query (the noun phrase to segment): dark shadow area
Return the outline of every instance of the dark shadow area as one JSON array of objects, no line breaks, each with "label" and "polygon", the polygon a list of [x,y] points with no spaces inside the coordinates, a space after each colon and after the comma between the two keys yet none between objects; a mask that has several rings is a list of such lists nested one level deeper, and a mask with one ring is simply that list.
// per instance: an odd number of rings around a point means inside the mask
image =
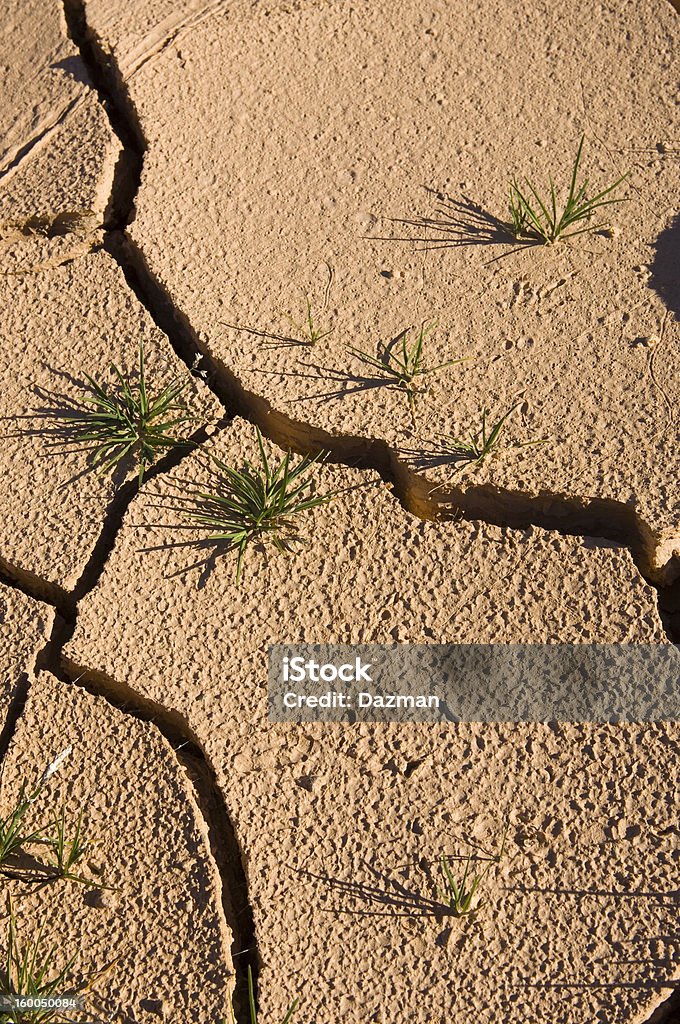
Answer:
[{"label": "dark shadow area", "polygon": [[[376,356],[357,350],[347,349],[347,358],[366,366],[369,372],[363,373],[355,373],[348,369],[339,369],[312,362],[300,362],[300,366],[311,373],[304,372],[284,371],[280,375],[303,379],[316,380],[336,385],[337,387],[294,400],[298,403],[309,401],[325,402],[344,398],[351,395],[380,388],[389,388],[413,395],[419,393],[413,382],[418,377],[426,378],[430,372],[425,368],[416,372],[411,382],[400,371],[398,363],[397,347],[412,328],[410,326],[391,339],[388,343],[378,347]],[[277,371],[261,370],[256,372],[267,374]]]},{"label": "dark shadow area", "polygon": [[656,241],[654,259],[651,265],[651,276],[648,284],[659,296],[667,307],[676,317],[680,316],[680,213],[677,213],[667,227],[661,232]]},{"label": "dark shadow area", "polygon": [[425,471],[445,467],[450,467],[455,471],[475,463],[477,459],[471,454],[454,450],[442,439],[441,441],[432,441],[429,448],[410,449],[410,448],[399,449],[399,455],[416,471]]},{"label": "dark shadow area", "polygon": [[[389,387],[394,389],[403,390],[394,377],[386,375],[380,375],[378,371],[373,375],[365,375],[309,362],[300,364],[306,371],[311,369],[312,373],[287,371],[279,372],[279,376],[311,380],[326,384],[329,389],[292,400],[297,404],[312,401],[324,402],[341,399],[351,395],[379,388]],[[278,371],[261,370],[256,372],[267,374]]]},{"label": "dark shadow area", "polygon": [[[401,332],[386,344],[379,347],[375,358],[368,353],[363,353],[347,351],[347,359],[366,365],[371,372],[356,373],[348,369],[339,369],[322,365],[314,362],[300,362],[301,371],[254,370],[253,372],[269,375],[274,372],[283,377],[313,380],[330,386],[327,390],[295,399],[296,403],[311,401],[325,402],[344,398],[352,395],[379,388],[389,388],[407,392],[406,384],[402,382],[392,358],[396,348],[410,328]],[[416,394],[416,388],[412,386],[409,390]],[[309,348],[307,344],[297,343]]]},{"label": "dark shadow area", "polygon": [[[175,477],[169,481],[178,493],[171,497],[162,495],[152,495],[156,500],[147,502],[145,507],[159,510],[166,514],[162,521],[140,524],[131,524],[135,529],[159,528],[182,534],[191,534],[188,539],[148,546],[138,549],[143,553],[184,549],[205,554],[178,570],[163,577],[168,579],[183,578],[199,569],[198,590],[203,589],[217,567],[220,560],[229,557],[233,562],[233,574],[236,575],[237,559],[237,544],[214,536],[196,537],[202,527],[192,519],[203,512],[214,512],[213,503],[210,496],[228,492],[229,484],[227,476],[209,459],[200,458],[197,465],[207,475],[209,482],[199,491],[195,480]],[[172,514],[176,517],[174,522],[167,522],[167,514]],[[233,515],[231,526],[237,522]]]},{"label": "dark shadow area", "polygon": [[21,849],[6,859],[0,870],[0,876],[7,879],[20,882],[32,888],[41,888],[60,877],[58,870],[46,863],[27,851]]},{"label": "dark shadow area", "polygon": [[[440,860],[419,859],[396,866],[394,871],[409,874],[416,868],[427,887],[436,897],[427,896],[411,885],[380,871],[364,860],[361,867],[373,877],[371,881],[342,880],[327,874],[320,874],[296,868],[298,874],[323,884],[329,892],[350,903],[366,904],[367,909],[338,906],[325,908],[327,912],[357,916],[432,917],[439,921],[449,918],[473,918],[484,902],[483,892],[478,904],[468,911],[459,913],[446,899],[445,892],[447,886]],[[470,883],[474,875],[478,875],[481,881],[492,866],[499,863],[499,855],[490,855],[475,843],[468,855],[448,854],[446,859],[461,883],[463,871],[471,870]]]},{"label": "dark shadow area", "polygon": [[[202,590],[218,567],[218,562],[228,556],[234,561],[230,571],[235,577],[237,562],[236,545],[213,538],[196,538],[195,536],[188,540],[171,542],[140,548],[140,553],[146,553],[184,548],[198,552],[206,552],[205,556],[189,563],[175,572],[165,575],[165,579],[183,578],[189,576],[194,570],[199,570],[198,590]],[[170,523],[153,523],[148,525],[155,527],[165,527],[175,531],[196,533],[197,529],[195,525],[178,522]],[[162,507],[167,511],[179,512],[179,506],[165,505],[156,505],[157,509]],[[201,503],[197,501],[194,506],[194,510],[199,510]],[[263,550],[263,544],[257,544],[258,550]],[[188,501],[183,510],[184,512],[190,506]]]},{"label": "dark shadow area", "polygon": [[80,56],[70,56],[54,62],[50,66],[51,69],[62,71],[65,76],[78,83],[92,86],[91,78],[83,61]]},{"label": "dark shadow area", "polygon": [[675,981],[672,993],[660,1006],[659,1005],[644,1024],[680,1024],[680,986]]},{"label": "dark shadow area", "polygon": [[[88,411],[88,407],[83,401],[66,393],[47,389],[34,385],[31,391],[42,404],[31,413],[7,418],[18,426],[15,431],[5,434],[6,438],[39,438],[44,441],[45,457],[60,457],[72,454],[82,454],[85,458],[85,466],[58,487],[61,491],[96,471],[92,461],[98,447],[95,442],[83,440],[83,417]],[[132,462],[132,455],[115,468],[113,486],[119,486],[123,481]],[[86,385],[67,374],[50,368],[51,372],[63,378],[87,394]],[[21,426],[22,422],[32,425]]]},{"label": "dark shadow area", "polygon": [[90,211],[62,211],[56,214],[43,216],[34,215],[20,222],[14,223],[10,222],[2,225],[3,233],[8,230],[17,232],[26,237],[40,236],[49,239],[66,236],[76,232],[87,225],[88,218],[93,218],[97,216]]}]

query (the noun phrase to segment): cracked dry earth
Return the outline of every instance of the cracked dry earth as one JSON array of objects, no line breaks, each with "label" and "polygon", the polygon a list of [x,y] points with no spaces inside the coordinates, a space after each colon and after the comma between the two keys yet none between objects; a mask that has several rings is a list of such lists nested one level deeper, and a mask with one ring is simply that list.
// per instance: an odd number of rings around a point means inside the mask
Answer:
[{"label": "cracked dry earth", "polygon": [[[236,983],[238,1021],[246,964],[255,968],[261,1022],[279,1022],[296,994],[300,1024],[526,1024],[662,1024],[677,1020],[678,729],[676,724],[271,725],[267,722],[266,651],[275,641],[672,644],[680,635],[678,472],[679,306],[677,15],[666,0],[569,5],[420,2],[116,0],[9,0],[0,41],[4,83],[0,200],[3,472],[0,560],[2,813],[66,744],[74,750],[33,808],[38,819],[65,801],[98,841],[86,867],[101,889],[62,883],[34,892],[8,881],[22,934],[44,919],[46,935],[85,972],[118,960],[96,987],[107,1020],[220,1023]],[[237,585],[232,552],[177,546],[177,490],[207,485],[210,454],[236,466],[256,456],[256,424],[269,452],[329,450],[318,485],[339,495],[307,515],[305,549],[287,560],[255,548]],[[112,478],[90,474],[82,452],[57,444],[53,414],[87,374],[101,376],[111,361],[133,372],[141,338],[153,381],[164,384],[201,354],[206,376],[193,380],[194,442],[163,457],[139,488],[133,466]],[[513,247],[489,227],[480,236],[475,210],[503,216],[508,176],[565,179],[582,132],[589,175],[603,185],[630,168],[625,205],[611,207],[613,228],[547,249]],[[427,382],[412,422],[402,392],[363,380],[345,345],[371,350],[425,319],[438,320],[427,359],[468,358]],[[437,906],[436,862],[441,853],[494,848],[507,821],[507,848],[476,919],[454,919]],[[484,405],[502,412],[517,401],[508,439],[547,438],[547,442],[456,473],[428,454],[438,434],[466,432]],[[280,341],[303,311],[302,288],[330,333],[312,349]]]}]

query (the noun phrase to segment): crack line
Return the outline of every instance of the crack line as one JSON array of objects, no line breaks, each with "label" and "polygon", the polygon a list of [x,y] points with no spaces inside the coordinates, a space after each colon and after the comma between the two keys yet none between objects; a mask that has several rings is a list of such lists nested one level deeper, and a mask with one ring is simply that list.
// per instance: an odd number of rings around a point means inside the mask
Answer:
[{"label": "crack line", "polygon": [[[131,289],[169,340],[177,355],[190,367],[199,353],[208,372],[207,384],[226,410],[258,426],[273,443],[306,454],[325,449],[331,461],[376,471],[390,485],[405,510],[421,518],[431,520],[456,516],[513,528],[537,527],[566,535],[602,537],[627,547],[642,577],[657,590],[660,612],[671,642],[680,642],[680,555],[673,540],[658,536],[631,506],[613,499],[571,496],[549,492],[530,494],[486,485],[443,488],[433,497],[433,483],[409,467],[383,439],[333,435],[277,411],[263,398],[245,388],[235,374],[204,346],[186,315],[176,306],[167,290],[150,269],[145,256],[125,230],[133,219],[147,141],[119,66],[88,25],[83,0],[63,0],[70,37],[77,47],[123,148],[114,176],[104,246],[118,263]],[[662,552],[667,564],[658,566],[654,557]]]},{"label": "crack line", "polygon": [[[453,488],[439,500],[432,499],[432,485],[406,466],[384,440],[355,437],[336,437],[279,413],[263,398],[246,390],[233,372],[203,347],[193,327],[148,266],[144,253],[128,237],[126,229],[133,218],[147,142],[118,66],[87,24],[84,0],[63,0],[68,35],[77,47],[121,147],[105,217],[105,248],[118,263],[128,284],[181,359],[190,367],[196,354],[201,354],[208,369],[208,385],[231,415],[238,414],[256,425],[276,444],[305,452],[328,449],[332,460],[354,467],[371,468],[390,484],[406,511],[430,520],[454,511],[502,526],[538,526],[562,533],[606,537],[628,546],[642,574],[648,573],[660,596],[660,605],[667,596],[674,611],[672,640],[680,637],[680,560],[673,555],[663,581],[652,565],[655,538],[647,525],[626,505],[606,499],[570,499],[552,494],[533,496],[513,494],[486,486],[463,491]],[[257,969],[257,951],[243,859],[214,770],[188,722],[175,712],[158,705],[94,669],[78,667],[64,656],[63,649],[75,630],[79,601],[97,585],[127,509],[139,489],[132,480],[122,487],[107,509],[104,527],[76,586],[71,594],[0,560],[0,568],[10,583],[42,598],[58,609],[50,637],[35,659],[35,669],[50,670],[57,678],[103,697],[115,707],[142,720],[152,721],[172,746],[194,782],[198,807],[206,817],[215,861],[222,883],[224,912],[235,939],[235,955],[249,948]],[[9,743],[23,706],[20,693],[13,701],[2,738]],[[156,465],[153,475],[175,467],[183,456],[172,453]],[[245,962],[236,958],[237,1001],[245,988]],[[655,1024],[669,1018],[655,1011]]]}]

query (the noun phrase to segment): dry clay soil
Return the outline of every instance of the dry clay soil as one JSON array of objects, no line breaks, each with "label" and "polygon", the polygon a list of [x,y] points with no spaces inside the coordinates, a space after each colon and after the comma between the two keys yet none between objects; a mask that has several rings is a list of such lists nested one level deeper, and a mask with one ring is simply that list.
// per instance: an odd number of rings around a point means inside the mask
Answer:
[{"label": "dry clay soil", "polygon": [[[3,878],[25,944],[40,923],[77,980],[96,970],[94,1010],[120,1024],[221,1024],[249,963],[256,969],[260,1024],[279,1024],[294,996],[299,1024],[534,1024],[658,1024],[675,1020],[671,997],[678,974],[678,729],[676,723],[620,724],[275,725],[267,721],[267,647],[275,642],[613,643],[673,646],[680,558],[677,454],[680,381],[677,82],[678,19],[666,0],[569,5],[418,2],[171,2],[10,0],[0,39],[5,91],[0,159],[0,280],[3,448],[0,549],[2,815],[63,749],[69,751],[29,810],[36,828],[64,811],[93,841],[77,881],[26,885],[44,849]],[[237,582],[235,553],[185,525],[186,498],[219,483],[212,456],[235,468],[259,458],[256,425],[274,462],[288,449],[331,452],[315,470],[317,489],[336,496],[300,520],[305,542],[284,559],[268,542],[250,546]],[[109,381],[112,362],[134,377],[141,341],[154,388],[191,371],[189,442],[162,458],[139,487],[134,464],[97,476],[58,416],[83,394],[85,374]],[[509,177],[566,181],[582,134],[584,171],[599,188],[630,169],[604,229],[549,247],[514,245],[503,227]],[[378,356],[407,327],[435,321],[426,343],[426,366],[465,356],[465,361],[425,378],[411,413],[404,393],[349,352],[349,345]],[[457,918],[441,903],[439,857],[488,863],[506,833],[504,857],[486,874],[479,913]],[[516,403],[499,456],[475,467],[442,457],[441,436],[477,429],[483,406],[496,418]],[[301,343],[306,294],[324,336],[313,346]]]}]

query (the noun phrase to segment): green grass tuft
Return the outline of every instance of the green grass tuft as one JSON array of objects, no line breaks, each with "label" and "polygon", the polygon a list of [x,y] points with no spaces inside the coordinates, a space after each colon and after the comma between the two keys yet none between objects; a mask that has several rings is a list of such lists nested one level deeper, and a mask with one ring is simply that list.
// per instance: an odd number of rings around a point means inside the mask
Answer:
[{"label": "green grass tuft", "polygon": [[[41,793],[47,781],[59,768],[71,751],[70,746],[55,758],[31,789],[26,782],[22,783],[17,800],[12,809],[0,822],[0,876],[43,884],[59,879],[69,880],[100,889],[110,888],[98,881],[91,881],[74,872],[74,868],[91,848],[91,842],[83,836],[83,810],[79,814],[73,835],[70,839],[66,833],[66,808],[63,804],[59,816],[40,827],[30,827],[25,823],[28,812]],[[48,852],[38,861],[32,857],[31,868],[22,867],[21,855],[29,855],[29,847],[45,847]]]},{"label": "green grass tuft", "polygon": [[302,542],[296,527],[296,521],[303,513],[330,501],[336,494],[318,495],[314,493],[313,467],[321,460],[321,455],[303,457],[296,465],[292,466],[290,450],[276,466],[267,459],[261,433],[257,428],[257,438],[260,460],[259,466],[247,461],[244,469],[235,470],[213,455],[213,461],[221,477],[221,487],[216,493],[200,492],[194,497],[199,501],[198,507],[185,509],[184,513],[190,523],[212,531],[206,540],[223,542],[238,552],[236,582],[240,580],[244,556],[248,545],[258,538],[269,537],[278,551],[283,554],[289,553],[294,543]]},{"label": "green grass tuft", "polygon": [[442,855],[440,864],[445,888],[439,891],[439,897],[456,916],[466,916],[477,912],[482,906],[484,902],[477,897],[478,889],[489,871],[494,866],[500,864],[505,854],[507,836],[509,827],[507,824],[503,833],[501,845],[499,852],[488,858],[484,867],[478,872],[472,870],[473,857],[470,852],[465,860],[462,874],[458,880],[446,855]]},{"label": "green grass tuft", "polygon": [[110,367],[116,379],[113,386],[99,383],[86,373],[87,393],[80,402],[61,416],[70,440],[89,449],[91,466],[99,472],[104,473],[116,467],[127,457],[135,458],[138,466],[138,478],[141,485],[145,473],[160,453],[187,441],[175,434],[175,429],[194,420],[181,398],[191,382],[189,373],[174,377],[168,385],[156,394],[150,392],[147,384],[144,348],[140,342],[139,351],[139,375],[136,383],[132,383],[115,364]]},{"label": "green grass tuft", "polygon": [[[488,457],[498,451],[505,423],[509,417],[521,403],[516,403],[489,429],[487,422],[489,411],[486,407],[482,411],[482,420],[481,429],[475,433],[470,432],[467,439],[456,438],[449,435],[442,435],[440,442],[442,450],[455,456],[457,460],[465,463],[480,464]],[[536,446],[547,443],[547,439],[538,439],[514,444],[510,447],[522,448]]]},{"label": "green grass tuft", "polygon": [[6,940],[6,951],[4,963],[0,967],[0,997],[5,1005],[0,1012],[0,1020],[12,1024],[50,1024],[54,1022],[67,1022],[78,1024],[78,1020],[91,1021],[92,1015],[84,1010],[75,1012],[70,1008],[28,1008],[12,1007],[11,1003],[19,997],[44,998],[59,996],[81,996],[89,990],[95,981],[113,967],[113,963],[103,970],[91,973],[77,986],[69,982],[71,972],[78,958],[78,954],[73,955],[59,970],[55,964],[56,944],[46,950],[42,949],[44,925],[39,928],[33,940],[22,948],[17,937],[16,919],[12,902],[8,899],[9,922]]},{"label": "green grass tuft", "polygon": [[285,314],[293,327],[301,336],[301,343],[311,347],[321,340],[329,335],[333,332],[333,327],[324,331],[319,329],[312,311],[311,302],[307,293],[303,293],[304,295],[306,309],[304,321],[301,325],[294,319],[290,313]]},{"label": "green grass tuft", "polygon": [[557,195],[553,178],[549,177],[549,197],[542,198],[534,184],[526,179],[526,187],[521,187],[515,179],[509,185],[509,196],[510,228],[517,238],[527,237],[537,239],[549,244],[586,232],[599,230],[606,225],[588,223],[584,226],[577,226],[589,221],[594,211],[606,206],[626,201],[625,198],[606,198],[630,175],[629,171],[610,185],[590,198],[587,197],[588,179],[577,185],[577,180],[585,136],[582,135],[573,166],[568,195],[563,207],[559,213]]},{"label": "green grass tuft", "polygon": [[406,394],[413,425],[416,426],[415,407],[415,396],[419,379],[436,373],[464,361],[465,357],[446,361],[434,366],[426,366],[424,362],[424,344],[427,337],[436,327],[438,323],[434,322],[428,325],[422,324],[413,342],[408,340],[413,328],[408,328],[400,334],[392,345],[386,348],[381,355],[375,356],[348,345],[348,351],[365,364],[378,371],[385,380],[403,389]]},{"label": "green grass tuft", "polygon": [[56,822],[55,835],[51,837],[49,844],[54,858],[48,863],[48,868],[52,869],[55,877],[76,882],[88,886],[98,888],[108,888],[100,883],[89,880],[74,872],[74,868],[91,849],[92,843],[83,836],[82,826],[83,810],[80,811],[72,838],[68,838],[66,834],[66,807],[62,805],[61,812]]},{"label": "green grass tuft", "polygon": [[473,855],[469,854],[464,863],[464,868],[462,876],[458,882],[446,855],[441,856],[441,868],[446,890],[440,892],[440,899],[453,911],[456,916],[465,916],[478,910],[482,905],[482,901],[475,900],[475,895],[489,868],[490,863],[479,873],[470,874]]},{"label": "green grass tuft", "polygon": [[14,876],[11,867],[17,855],[29,845],[50,845],[51,840],[43,828],[30,828],[26,825],[25,818],[30,808],[42,789],[42,782],[39,782],[30,792],[25,782],[22,784],[18,798],[13,808],[4,819],[0,820],[0,874]]}]

